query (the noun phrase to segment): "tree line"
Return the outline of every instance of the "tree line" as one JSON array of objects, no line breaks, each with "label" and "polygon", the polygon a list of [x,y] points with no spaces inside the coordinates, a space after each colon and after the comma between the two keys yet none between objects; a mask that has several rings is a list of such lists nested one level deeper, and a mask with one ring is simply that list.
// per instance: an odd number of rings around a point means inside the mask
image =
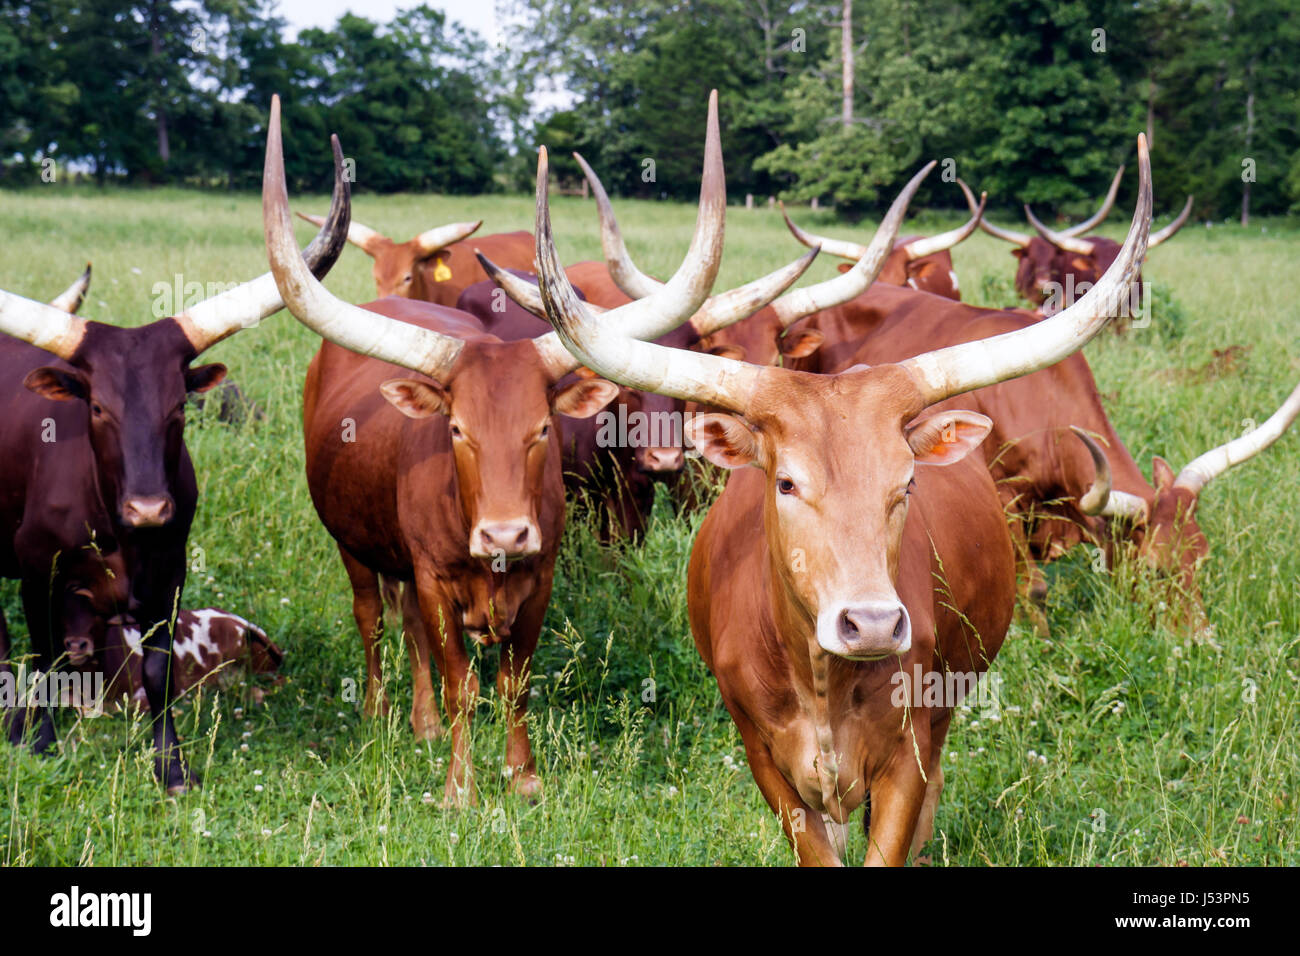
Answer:
[{"label": "tree line", "polygon": [[[697,188],[699,136],[709,87],[720,91],[731,193],[827,203],[854,217],[888,202],[919,164],[933,157],[1004,207],[1029,201],[1045,212],[1083,213],[1104,190],[1117,164],[1132,161],[1135,132],[1149,136],[1160,211],[1171,212],[1191,192],[1201,219],[1300,211],[1300,22],[1291,0],[700,0],[501,0],[507,40],[499,50],[425,6],[380,23],[347,14],[330,29],[303,30],[294,40],[269,0],[0,1],[0,183],[36,181],[51,159],[88,168],[97,179],[253,188],[259,183],[264,119],[272,92],[284,96],[291,178],[301,187],[325,188],[318,150],[329,132],[339,132],[363,189],[463,192],[529,188],[534,144],[548,144],[561,183],[576,186],[581,176],[568,153],[580,150],[614,193],[688,199]],[[932,176],[918,201],[950,206],[959,195],[943,175]],[[538,117],[528,110],[536,93],[557,88],[567,91],[571,104]],[[1131,200],[1137,177],[1128,176],[1120,199]]]}]

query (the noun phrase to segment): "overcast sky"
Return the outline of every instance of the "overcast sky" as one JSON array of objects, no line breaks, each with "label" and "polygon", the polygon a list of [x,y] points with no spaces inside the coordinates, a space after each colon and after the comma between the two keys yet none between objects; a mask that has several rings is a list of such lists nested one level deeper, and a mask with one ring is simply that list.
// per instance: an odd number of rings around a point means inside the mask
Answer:
[{"label": "overcast sky", "polygon": [[[396,12],[419,5],[419,0],[279,0],[279,12],[288,21],[293,32],[306,27],[331,27],[343,13],[350,11],[373,21],[388,22]],[[449,19],[458,21],[476,31],[487,41],[494,44],[500,39],[497,23],[495,0],[424,0],[427,6],[447,12]]]}]

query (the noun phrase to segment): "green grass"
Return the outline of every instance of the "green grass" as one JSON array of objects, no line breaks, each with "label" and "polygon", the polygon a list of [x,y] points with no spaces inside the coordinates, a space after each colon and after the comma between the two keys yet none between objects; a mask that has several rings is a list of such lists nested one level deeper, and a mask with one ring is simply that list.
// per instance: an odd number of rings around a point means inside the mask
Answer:
[{"label": "green grass", "polygon": [[[677,516],[662,498],[643,548],[601,548],[586,521],[571,517],[539,658],[530,719],[546,796],[532,807],[506,795],[502,774],[503,728],[488,679],[474,729],[479,806],[456,813],[439,807],[449,745],[415,742],[405,720],[410,697],[405,653],[395,635],[385,644],[394,710],[388,722],[365,722],[345,688],[363,675],[345,575],[306,494],[299,423],[301,381],[317,341],[284,312],[212,350],[268,417],[236,429],[198,415],[187,430],[202,489],[185,606],[220,606],[256,619],[288,653],[283,681],[256,704],[251,685],[182,702],[179,725],[204,788],[180,799],[165,799],[152,781],[147,737],[140,718],[58,719],[63,753],[51,760],[0,747],[0,864],[790,864],[793,857],[746,770],[740,741],[692,644],[685,609],[686,565],[700,514]],[[1214,549],[1202,585],[1220,648],[1190,644],[1161,625],[1150,581],[1094,574],[1085,550],[1051,568],[1050,642],[1016,625],[995,666],[1003,678],[1000,719],[960,714],[949,742],[947,786],[936,823],[936,864],[1300,864],[1295,817],[1300,770],[1296,741],[1300,629],[1296,435],[1209,487],[1199,517]],[[1094,343],[1088,351],[1113,420],[1144,468],[1159,453],[1177,466],[1271,413],[1300,376],[1300,280],[1293,266],[1300,238],[1290,223],[1267,222],[1267,230],[1194,225],[1151,255],[1145,274],[1159,289],[1153,327]],[[2,195],[7,227],[0,241],[0,288],[41,299],[54,295],[92,258],[96,274],[84,315],[118,324],[148,320],[154,283],[242,281],[265,270],[257,197],[172,191],[100,193],[54,188]],[[531,227],[532,198],[357,197],[355,216],[401,240],[438,222],[485,218],[485,232]],[[774,211],[731,208],[721,286],[739,284],[800,254]],[[694,213],[687,205],[622,202],[619,213],[632,251],[647,272],[669,274],[688,244]],[[976,304],[1008,305],[1013,262],[1006,245],[979,234],[953,253],[963,291]],[[566,262],[599,256],[593,207],[565,197],[554,202],[555,230]],[[349,249],[328,284],[352,302],[373,297],[368,258]],[[1201,385],[1170,372],[1204,365],[1213,351],[1237,343],[1251,349],[1238,372]],[[870,236],[803,209],[800,224],[848,239]],[[0,590],[14,631],[24,632],[15,581]],[[905,231],[928,232],[956,224],[955,216],[921,214]],[[323,212],[325,198],[297,198],[295,208]],[[855,825],[849,859],[861,860],[865,843]],[[830,261],[816,264],[810,281],[834,275]],[[1107,234],[1120,236],[1125,218],[1118,210]],[[478,663],[486,678],[496,664],[489,653]]]}]

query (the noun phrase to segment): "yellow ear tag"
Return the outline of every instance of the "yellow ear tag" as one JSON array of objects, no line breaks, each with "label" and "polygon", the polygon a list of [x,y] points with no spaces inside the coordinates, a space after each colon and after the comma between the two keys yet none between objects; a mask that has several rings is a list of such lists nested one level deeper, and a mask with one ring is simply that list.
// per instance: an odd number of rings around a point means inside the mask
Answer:
[{"label": "yellow ear tag", "polygon": [[444,282],[452,278],[452,271],[442,259],[436,262],[433,275],[436,282]]}]

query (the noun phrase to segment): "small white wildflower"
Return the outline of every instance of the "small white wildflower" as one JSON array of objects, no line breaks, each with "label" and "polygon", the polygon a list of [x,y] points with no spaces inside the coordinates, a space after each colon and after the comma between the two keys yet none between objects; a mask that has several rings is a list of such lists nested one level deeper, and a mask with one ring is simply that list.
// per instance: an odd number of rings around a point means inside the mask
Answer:
[{"label": "small white wildflower", "polygon": [[272,830],[265,828],[263,828],[261,832],[263,837],[270,837],[272,834]]},{"label": "small white wildflower", "polygon": [[263,772],[261,769],[256,769],[252,772],[254,776],[262,776]]},{"label": "small white wildflower", "polygon": [[422,799],[423,803],[428,804],[432,804],[434,801],[433,793],[427,791],[422,794]]},{"label": "small white wildflower", "polygon": [[452,845],[455,845],[459,843],[459,835],[453,831],[449,833],[449,840]]},{"label": "small white wildflower", "polygon": [[384,824],[380,824],[377,828],[379,835],[386,835],[388,830],[388,826]]},{"label": "small white wildflower", "polygon": [[264,791],[263,785],[259,784],[254,787],[255,792],[260,793]]},{"label": "small white wildflower", "polygon": [[290,599],[287,597],[283,597],[280,601],[282,606],[288,606],[290,603]]}]

